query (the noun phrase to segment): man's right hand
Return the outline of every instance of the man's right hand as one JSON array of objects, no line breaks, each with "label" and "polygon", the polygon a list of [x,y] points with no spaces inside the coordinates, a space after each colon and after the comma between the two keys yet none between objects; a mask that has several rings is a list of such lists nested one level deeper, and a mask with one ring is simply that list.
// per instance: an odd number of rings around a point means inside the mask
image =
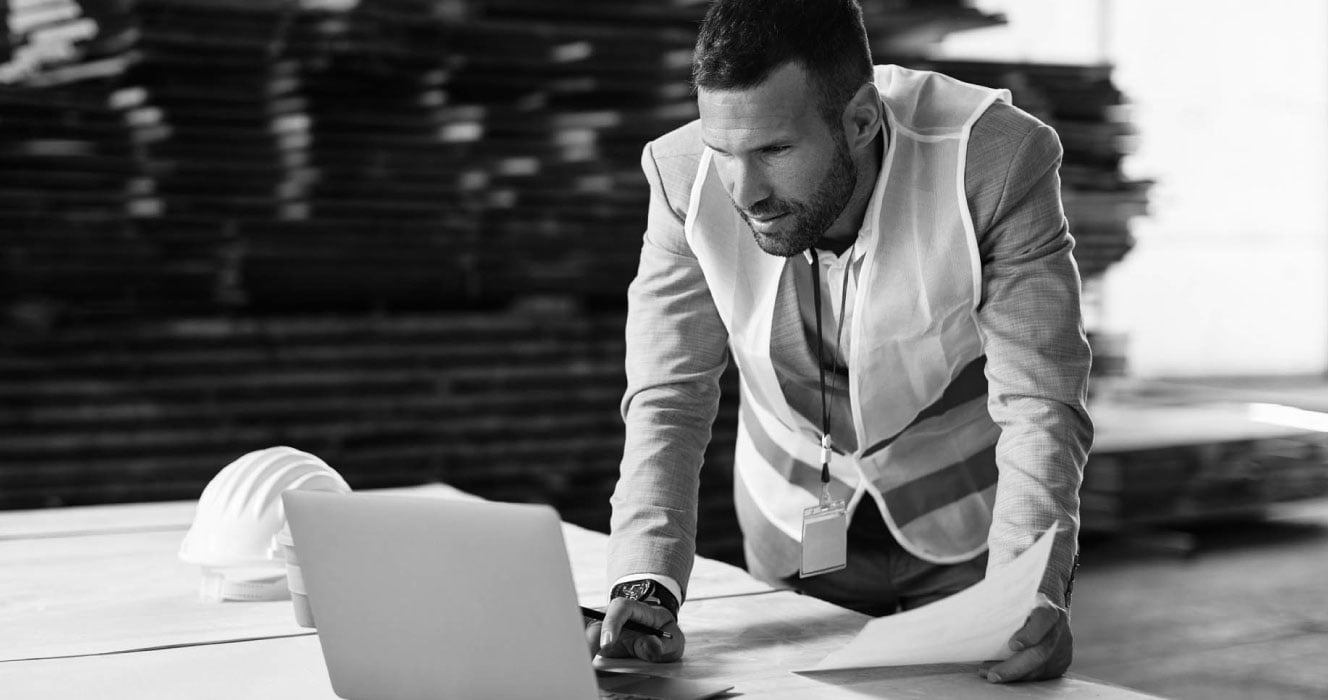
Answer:
[{"label": "man's right hand", "polygon": [[[603,622],[595,622],[585,629],[592,656],[597,653],[602,656],[612,658],[635,658],[658,663],[677,661],[682,657],[685,645],[685,638],[672,613],[663,607],[624,598],[616,598],[610,602]],[[628,619],[671,633],[672,640],[622,628]]]}]

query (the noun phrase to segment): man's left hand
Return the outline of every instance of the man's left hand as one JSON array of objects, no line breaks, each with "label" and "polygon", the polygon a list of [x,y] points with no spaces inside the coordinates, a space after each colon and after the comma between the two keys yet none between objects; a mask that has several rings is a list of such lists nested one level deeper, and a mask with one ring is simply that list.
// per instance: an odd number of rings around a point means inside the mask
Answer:
[{"label": "man's left hand", "polygon": [[1038,600],[1022,628],[1012,636],[1008,646],[1016,653],[1010,658],[1000,662],[985,662],[979,670],[979,675],[994,683],[1043,680],[1059,677],[1064,674],[1071,662],[1073,654],[1073,642],[1067,609],[1053,604],[1044,594],[1039,594]]}]

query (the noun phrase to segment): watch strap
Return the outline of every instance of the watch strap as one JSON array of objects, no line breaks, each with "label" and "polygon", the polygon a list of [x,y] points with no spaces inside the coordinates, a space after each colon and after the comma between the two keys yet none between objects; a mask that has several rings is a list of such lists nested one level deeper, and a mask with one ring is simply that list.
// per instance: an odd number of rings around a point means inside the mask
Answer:
[{"label": "watch strap", "polygon": [[610,599],[625,598],[663,607],[667,610],[677,619],[680,603],[666,587],[651,579],[638,579],[619,583],[614,586],[610,594]]}]

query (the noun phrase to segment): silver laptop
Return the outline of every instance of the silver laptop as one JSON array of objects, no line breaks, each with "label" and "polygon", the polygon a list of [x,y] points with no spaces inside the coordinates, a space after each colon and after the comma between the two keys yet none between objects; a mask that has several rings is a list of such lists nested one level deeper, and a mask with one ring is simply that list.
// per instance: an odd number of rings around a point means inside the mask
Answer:
[{"label": "silver laptop", "polygon": [[725,693],[731,685],[631,674],[598,673],[592,666],[558,515],[548,506],[453,500],[413,496],[287,491],[282,497],[332,686],[338,696],[352,700],[389,700],[457,698],[595,698],[622,695],[669,700],[698,700]]}]

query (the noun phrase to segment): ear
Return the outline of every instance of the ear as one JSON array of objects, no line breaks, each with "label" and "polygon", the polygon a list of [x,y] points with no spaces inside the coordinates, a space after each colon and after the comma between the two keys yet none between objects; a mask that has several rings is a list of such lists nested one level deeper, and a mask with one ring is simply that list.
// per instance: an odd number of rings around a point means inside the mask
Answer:
[{"label": "ear", "polygon": [[844,134],[850,151],[865,147],[871,143],[879,132],[883,121],[883,109],[878,91],[874,83],[868,82],[862,85],[846,105],[843,115]]}]

